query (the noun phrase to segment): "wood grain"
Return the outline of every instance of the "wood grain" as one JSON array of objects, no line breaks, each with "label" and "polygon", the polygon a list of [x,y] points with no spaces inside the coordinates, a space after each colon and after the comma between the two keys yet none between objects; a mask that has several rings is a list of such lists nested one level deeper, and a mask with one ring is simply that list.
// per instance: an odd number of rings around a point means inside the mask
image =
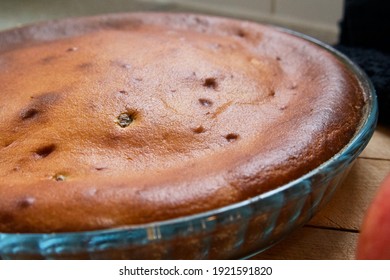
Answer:
[{"label": "wood grain", "polygon": [[370,142],[360,156],[362,158],[380,159],[383,160],[383,159],[390,160],[390,127],[378,126]]},{"label": "wood grain", "polygon": [[364,215],[380,184],[384,178],[390,171],[390,161],[386,161],[367,159],[357,159],[355,164],[350,171],[347,177],[341,186],[335,193],[328,205],[313,218],[308,224],[323,227],[329,227],[338,229],[359,230]]},{"label": "wood grain", "polygon": [[256,255],[251,258],[257,260],[268,259],[272,260],[277,259],[315,260],[325,260],[329,259],[336,260],[340,260],[355,259],[355,251],[358,235],[357,233],[334,230],[313,228],[307,226],[297,230],[281,242],[264,252]]}]

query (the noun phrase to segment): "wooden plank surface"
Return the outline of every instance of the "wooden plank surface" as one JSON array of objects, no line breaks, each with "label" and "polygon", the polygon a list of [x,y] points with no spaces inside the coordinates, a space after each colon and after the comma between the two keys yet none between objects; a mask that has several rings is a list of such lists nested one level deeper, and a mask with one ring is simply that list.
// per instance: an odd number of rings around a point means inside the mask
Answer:
[{"label": "wooden plank surface", "polygon": [[378,126],[375,132],[373,137],[370,142],[366,148],[362,153],[359,158],[385,159],[390,161],[390,127]]},{"label": "wooden plank surface", "polygon": [[390,170],[390,161],[386,161],[367,159],[357,159],[357,160],[344,182],[335,193],[329,204],[312,219],[309,223],[311,225],[336,228],[340,229],[359,230],[364,215],[380,184],[383,179]]},{"label": "wooden plank surface", "polygon": [[379,126],[369,144],[356,161],[342,185],[335,193],[332,199],[307,225],[302,228],[297,230],[273,247],[262,253],[255,255],[250,259],[313,259],[317,260],[332,259],[354,259],[357,242],[359,234],[359,229],[366,211],[384,177],[390,173],[390,129]]},{"label": "wooden plank surface", "polygon": [[327,260],[325,259],[339,260],[354,259],[356,245],[358,234],[356,233],[334,230],[313,228],[305,226],[293,233],[284,240],[268,250],[253,257],[251,259],[261,260],[262,259],[286,259],[309,260]]}]

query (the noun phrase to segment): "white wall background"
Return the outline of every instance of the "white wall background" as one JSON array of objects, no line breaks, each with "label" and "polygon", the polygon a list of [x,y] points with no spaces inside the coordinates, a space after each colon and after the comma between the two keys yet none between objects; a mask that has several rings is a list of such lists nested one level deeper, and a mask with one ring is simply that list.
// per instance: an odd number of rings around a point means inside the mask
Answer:
[{"label": "white wall background", "polygon": [[10,28],[23,24],[32,22],[58,18],[100,14],[102,13],[156,10],[161,11],[185,11],[216,14],[247,19],[274,24],[290,28],[318,38],[328,43],[336,43],[338,38],[338,23],[342,16],[343,0],[108,0],[16,0],[0,0],[0,29]]},{"label": "white wall background", "polygon": [[343,11],[343,0],[160,0],[157,2],[172,3],[178,3],[190,9],[197,9],[213,13],[222,14],[255,20],[283,26],[299,31],[318,38],[329,43],[334,43],[338,41],[339,27],[339,21],[341,20]]}]

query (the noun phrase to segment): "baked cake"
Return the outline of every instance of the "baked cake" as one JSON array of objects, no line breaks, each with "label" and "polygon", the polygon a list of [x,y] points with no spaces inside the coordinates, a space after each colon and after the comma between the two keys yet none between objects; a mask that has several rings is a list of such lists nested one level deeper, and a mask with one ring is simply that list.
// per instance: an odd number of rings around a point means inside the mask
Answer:
[{"label": "baked cake", "polygon": [[296,179],[332,157],[348,143],[359,125],[364,104],[361,86],[349,69],[329,52],[307,41],[272,27],[238,20],[186,14],[161,14],[137,13],[62,20],[0,32],[0,232],[63,232],[92,230],[159,221],[193,214],[224,206],[253,197]]}]

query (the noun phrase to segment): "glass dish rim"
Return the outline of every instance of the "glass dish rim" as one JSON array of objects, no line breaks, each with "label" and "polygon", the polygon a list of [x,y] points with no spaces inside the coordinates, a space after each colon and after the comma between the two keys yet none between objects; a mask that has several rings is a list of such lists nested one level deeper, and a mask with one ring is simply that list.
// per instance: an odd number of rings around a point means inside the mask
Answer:
[{"label": "glass dish rim", "polygon": [[300,38],[313,44],[319,47],[333,55],[343,63],[356,77],[364,90],[366,101],[364,113],[361,124],[351,139],[341,150],[328,160],[309,172],[277,188],[242,201],[214,209],[194,214],[166,220],[153,222],[142,224],[128,225],[105,229],[69,232],[37,233],[6,233],[0,232],[0,239],[12,237],[22,240],[36,239],[41,237],[62,238],[70,238],[99,236],[109,234],[117,234],[123,232],[145,230],[153,228],[161,228],[204,219],[247,206],[260,200],[264,200],[271,197],[276,194],[287,190],[308,179],[339,160],[345,154],[355,146],[365,135],[367,130],[372,126],[376,126],[378,110],[376,91],[371,81],[363,70],[359,66],[346,56],[331,46],[323,42],[308,35],[286,28],[277,26],[270,24],[260,23],[261,25],[271,27],[281,32]]}]

